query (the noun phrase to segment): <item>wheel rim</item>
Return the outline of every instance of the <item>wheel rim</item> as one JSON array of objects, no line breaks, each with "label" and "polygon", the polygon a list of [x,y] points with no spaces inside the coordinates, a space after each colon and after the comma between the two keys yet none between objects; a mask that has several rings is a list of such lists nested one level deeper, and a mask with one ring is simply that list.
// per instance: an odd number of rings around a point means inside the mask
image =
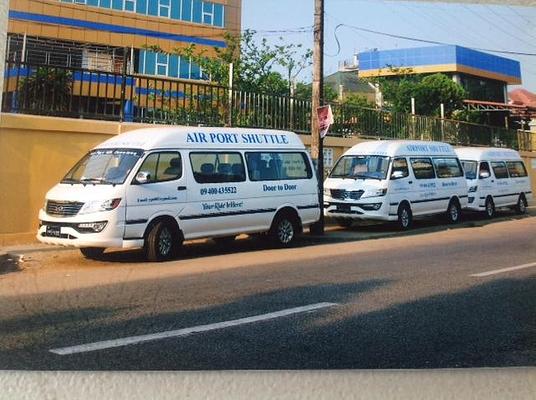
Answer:
[{"label": "wheel rim", "polygon": [[172,237],[170,232],[169,229],[165,228],[160,233],[158,245],[159,253],[164,256],[169,254],[170,251],[172,246]]},{"label": "wheel rim", "polygon": [[293,226],[291,222],[285,219],[279,223],[277,232],[278,238],[281,243],[286,244],[290,243],[293,238],[294,234],[294,230]]},{"label": "wheel rim", "polygon": [[409,214],[407,210],[405,208],[401,210],[401,222],[403,227],[407,227],[409,224]]},{"label": "wheel rim", "polygon": [[452,204],[450,210],[450,216],[452,221],[457,221],[459,216],[458,209],[456,206],[457,205]]},{"label": "wheel rim", "polygon": [[524,200],[521,197],[518,202],[519,204],[519,206],[518,207],[521,213],[524,213],[526,208]]},{"label": "wheel rim", "polygon": [[489,199],[486,203],[486,209],[487,215],[491,217],[493,214],[493,205],[491,201]]}]

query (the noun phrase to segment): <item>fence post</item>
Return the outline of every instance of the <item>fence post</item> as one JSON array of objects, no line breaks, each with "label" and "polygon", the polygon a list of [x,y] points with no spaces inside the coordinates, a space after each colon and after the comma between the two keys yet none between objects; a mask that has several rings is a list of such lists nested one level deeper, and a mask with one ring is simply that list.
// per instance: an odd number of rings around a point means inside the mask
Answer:
[{"label": "fence post", "polygon": [[231,127],[233,126],[233,76],[234,72],[233,63],[229,63],[229,77],[228,104],[228,126]]},{"label": "fence post", "polygon": [[125,110],[124,111],[125,106],[126,94],[126,86],[127,64],[127,48],[124,48],[123,55],[123,60],[121,80],[121,87],[120,110],[120,122],[124,122]]}]

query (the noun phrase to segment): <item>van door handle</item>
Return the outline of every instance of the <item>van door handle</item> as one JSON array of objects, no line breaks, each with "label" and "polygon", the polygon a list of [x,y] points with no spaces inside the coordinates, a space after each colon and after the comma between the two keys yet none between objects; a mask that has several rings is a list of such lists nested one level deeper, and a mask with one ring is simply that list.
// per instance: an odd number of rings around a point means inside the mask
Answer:
[{"label": "van door handle", "polygon": [[408,181],[408,184],[412,184],[414,182],[412,181]]},{"label": "van door handle", "polygon": [[177,189],[179,191],[183,191],[187,190],[187,187],[185,186],[178,186]]},{"label": "van door handle", "polygon": [[491,183],[494,183],[494,180],[491,180]]}]

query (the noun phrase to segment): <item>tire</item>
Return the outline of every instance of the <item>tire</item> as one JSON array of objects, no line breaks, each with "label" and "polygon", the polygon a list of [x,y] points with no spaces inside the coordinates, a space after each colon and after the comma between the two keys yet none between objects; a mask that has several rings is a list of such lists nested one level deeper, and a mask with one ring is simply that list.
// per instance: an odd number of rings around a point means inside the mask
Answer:
[{"label": "tire", "polygon": [[485,201],[485,216],[489,219],[493,218],[495,215],[495,207],[493,199],[491,196],[488,196]]},{"label": "tire", "polygon": [[232,236],[216,237],[212,239],[217,245],[223,247],[231,245],[235,240],[235,236],[233,234]]},{"label": "tire", "polygon": [[337,218],[336,221],[337,224],[343,227],[348,228],[352,226],[354,222],[352,219],[348,218]]},{"label": "tire", "polygon": [[453,198],[450,202],[446,212],[446,217],[449,224],[457,224],[461,219],[461,208],[458,201],[454,199]]},{"label": "tire", "polygon": [[269,234],[270,237],[273,242],[280,247],[289,247],[294,241],[298,231],[296,223],[294,219],[285,214],[276,216],[273,222]]},{"label": "tire", "polygon": [[152,226],[145,239],[144,249],[146,260],[153,262],[159,262],[173,259],[177,254],[180,243],[178,231],[175,226],[165,221],[159,221]]},{"label": "tire", "polygon": [[100,259],[103,254],[105,249],[104,248],[92,247],[87,247],[85,248],[81,248],[79,249],[83,256],[87,259],[97,260]]},{"label": "tire", "polygon": [[525,214],[527,210],[527,202],[525,197],[524,194],[520,194],[516,205],[515,208],[516,213],[520,215]]},{"label": "tire", "polygon": [[408,230],[412,225],[412,212],[410,206],[406,203],[404,203],[399,206],[397,214],[398,216],[398,227],[402,230]]}]

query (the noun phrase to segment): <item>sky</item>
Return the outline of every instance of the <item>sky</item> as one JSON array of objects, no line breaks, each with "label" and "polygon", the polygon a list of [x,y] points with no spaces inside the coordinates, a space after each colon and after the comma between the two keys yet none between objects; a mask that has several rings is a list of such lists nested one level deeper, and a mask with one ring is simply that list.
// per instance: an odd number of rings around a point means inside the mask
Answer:
[{"label": "sky", "polygon": [[[324,71],[326,75],[336,72],[340,61],[351,59],[354,53],[374,49],[383,50],[401,48],[427,46],[431,44],[384,36],[346,27],[335,28],[340,24],[401,36],[453,44],[471,48],[534,54],[530,56],[492,53],[520,61],[523,82],[521,86],[536,93],[536,7],[494,5],[438,3],[374,0],[325,0],[325,50]],[[285,43],[301,43],[308,48],[313,48],[314,0],[242,0],[242,28],[256,30],[258,38],[265,37],[274,44],[282,36]],[[310,71],[305,71],[299,78],[304,81],[311,81]],[[335,34],[340,44],[339,51]],[[510,91],[517,86],[509,86]]]}]

